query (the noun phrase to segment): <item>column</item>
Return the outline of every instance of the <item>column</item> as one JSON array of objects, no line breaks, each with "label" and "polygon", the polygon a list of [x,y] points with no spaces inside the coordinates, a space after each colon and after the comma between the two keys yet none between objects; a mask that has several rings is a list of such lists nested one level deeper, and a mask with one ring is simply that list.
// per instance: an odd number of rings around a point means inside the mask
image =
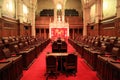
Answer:
[{"label": "column", "polygon": [[72,39],[74,39],[74,34],[75,36],[74,28],[73,30],[73,34]]},{"label": "column", "polygon": [[16,1],[17,5],[16,8],[17,6],[16,11],[17,12],[16,15],[17,15],[16,18],[17,19],[19,19],[20,23],[23,23],[23,1],[22,0],[18,0]]},{"label": "column", "polygon": [[1,15],[2,11],[2,6],[0,6],[0,18],[2,17],[2,13]]},{"label": "column", "polygon": [[32,34],[31,35],[35,37],[36,36],[35,27],[35,9],[36,11],[35,6],[35,2],[33,2],[32,5],[31,16],[31,20],[32,30]]},{"label": "column", "polygon": [[94,35],[97,35],[95,36],[100,35],[100,28],[98,27],[100,27],[99,23],[102,18],[102,0],[97,0],[96,3],[96,10],[95,23],[97,24],[94,25],[96,30],[95,31]]},{"label": "column", "polygon": [[103,19],[102,18],[102,4],[101,0],[97,0],[96,3],[96,20],[95,18],[96,21],[94,22],[99,23],[99,20]]},{"label": "column", "polygon": [[79,28],[77,28],[77,37],[79,34]]},{"label": "column", "polygon": [[120,18],[120,0],[117,0],[117,18]]},{"label": "column", "polygon": [[44,27],[44,39],[46,39],[46,29]]},{"label": "column", "polygon": [[83,32],[83,36],[86,36],[87,34],[87,26],[90,21],[89,22],[90,12],[90,7],[85,7],[87,8],[84,7],[83,11],[84,21]]},{"label": "column", "polygon": [[[57,10],[58,9],[54,8],[54,23],[58,22],[57,21]],[[55,6],[56,8],[56,3]]]},{"label": "column", "polygon": [[41,27],[39,30],[39,37],[41,37]]},{"label": "column", "polygon": [[53,0],[54,4],[54,23],[58,22],[57,21],[57,7],[56,9],[57,5],[57,0]]},{"label": "column", "polygon": [[66,21],[64,20],[65,18],[65,3],[63,3],[62,10],[62,22]]}]

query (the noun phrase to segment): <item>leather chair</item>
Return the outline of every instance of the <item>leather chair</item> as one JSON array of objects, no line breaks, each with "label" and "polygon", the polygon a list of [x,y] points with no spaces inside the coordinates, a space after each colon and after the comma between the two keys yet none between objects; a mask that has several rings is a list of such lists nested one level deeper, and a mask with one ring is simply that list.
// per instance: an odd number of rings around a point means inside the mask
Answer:
[{"label": "leather chair", "polygon": [[16,44],[12,46],[14,47],[13,48],[16,53],[20,53],[20,50],[18,45]]},{"label": "leather chair", "polygon": [[18,54],[23,56],[23,65],[25,69],[28,69],[30,65],[35,58],[35,48],[33,47],[27,47],[27,43],[26,45],[22,43],[20,43],[18,44],[19,48],[20,49],[18,49],[17,45],[15,49],[17,50],[15,51],[20,53]]},{"label": "leather chair", "polygon": [[0,60],[4,59],[5,58],[5,54],[4,56],[2,49],[4,48],[4,45],[1,38],[0,41]]},{"label": "leather chair", "polygon": [[5,58],[9,58],[13,56],[12,55],[9,49],[7,48],[5,48],[2,50],[5,56]]},{"label": "leather chair", "polygon": [[57,60],[56,62],[56,57],[52,56],[46,56],[46,80],[48,80],[48,77],[52,77],[50,76],[57,78],[57,62],[56,64]]},{"label": "leather chair", "polygon": [[67,59],[66,57],[66,62],[64,64],[65,69],[66,73],[66,76],[68,76],[68,74],[74,74],[74,76],[76,76],[77,68],[77,55],[75,54],[68,54]]},{"label": "leather chair", "polygon": [[64,41],[62,41],[60,52],[67,52],[67,43]]},{"label": "leather chair", "polygon": [[4,59],[5,57],[5,56],[2,51],[2,48],[0,46],[0,60]]},{"label": "leather chair", "polygon": [[116,60],[120,55],[119,56],[120,49],[117,47],[113,47],[111,54],[112,52],[112,58]]},{"label": "leather chair", "polygon": [[57,42],[53,42],[52,47],[52,52],[59,52],[59,50]]},{"label": "leather chair", "polygon": [[[9,48],[4,48],[3,50],[2,48],[3,55],[4,53],[6,60],[5,58],[4,63],[6,63],[11,62],[11,66],[12,65],[10,69],[9,67],[9,75],[6,75],[6,77],[10,77],[11,78],[6,80],[18,80],[16,79],[20,80],[19,79],[22,74],[23,67],[22,66],[22,56],[20,55],[12,55],[13,53],[12,54]],[[14,54],[15,54],[15,53],[14,52]],[[6,69],[6,66],[5,67]]]}]

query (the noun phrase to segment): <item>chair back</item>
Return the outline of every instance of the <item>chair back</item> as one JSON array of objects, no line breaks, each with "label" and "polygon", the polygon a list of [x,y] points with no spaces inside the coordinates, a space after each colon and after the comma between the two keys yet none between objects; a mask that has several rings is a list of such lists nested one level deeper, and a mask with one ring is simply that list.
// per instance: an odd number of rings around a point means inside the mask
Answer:
[{"label": "chair back", "polygon": [[76,66],[77,64],[77,56],[74,54],[68,54],[67,59],[66,61],[68,66]]},{"label": "chair back", "polygon": [[105,44],[104,46],[103,44],[100,49],[101,50],[101,54],[105,54],[106,48]]},{"label": "chair back", "polygon": [[57,42],[55,42],[57,41],[53,42],[52,47],[52,52],[59,52],[59,50]]},{"label": "chair back", "polygon": [[56,73],[57,70],[56,57],[52,56],[47,56],[46,59],[46,69],[47,73],[52,73],[50,72],[55,73]]},{"label": "chair back", "polygon": [[6,58],[10,58],[11,57],[11,53],[9,49],[8,48],[4,48],[3,51],[4,54]]},{"label": "chair back", "polygon": [[25,47],[23,43],[19,43],[18,46],[19,44],[19,49],[21,50]]},{"label": "chair back", "polygon": [[19,46],[16,44],[13,46],[16,53],[19,53],[20,51]]},{"label": "chair back", "polygon": [[112,51],[112,55],[115,56],[119,56],[120,50],[118,47],[113,47]]},{"label": "chair back", "polygon": [[57,42],[53,42],[52,47],[55,48],[58,46]]},{"label": "chair back", "polygon": [[47,56],[46,59],[46,66],[49,67],[55,67],[56,65],[56,57],[52,56]]},{"label": "chair back", "polygon": [[3,53],[1,47],[0,49],[0,60],[4,59],[5,57]]}]

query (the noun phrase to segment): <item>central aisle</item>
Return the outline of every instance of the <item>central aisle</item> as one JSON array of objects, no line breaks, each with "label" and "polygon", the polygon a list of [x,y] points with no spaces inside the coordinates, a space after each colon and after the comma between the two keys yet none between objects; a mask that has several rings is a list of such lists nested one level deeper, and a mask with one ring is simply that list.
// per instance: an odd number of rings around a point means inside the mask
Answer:
[{"label": "central aisle", "polygon": [[[46,60],[45,62],[46,57],[46,53],[48,52],[52,52],[51,42],[40,54],[38,57],[28,70],[24,71],[26,70],[23,71],[23,75],[21,79],[22,80],[45,80],[46,78],[44,75],[46,71]],[[96,72],[92,71],[87,65],[88,64],[85,64],[83,59],[78,55],[78,61],[77,72],[75,77],[73,76],[66,77],[66,76],[67,75],[63,74],[58,75],[57,80],[98,80],[100,79],[96,76]],[[75,50],[68,42],[68,52],[74,52]]]}]

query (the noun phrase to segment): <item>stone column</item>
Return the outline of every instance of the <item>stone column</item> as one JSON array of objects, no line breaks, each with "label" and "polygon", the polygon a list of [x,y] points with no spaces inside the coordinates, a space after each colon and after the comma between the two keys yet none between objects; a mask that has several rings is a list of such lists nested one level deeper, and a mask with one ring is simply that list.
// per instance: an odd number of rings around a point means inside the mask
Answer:
[{"label": "stone column", "polygon": [[16,4],[17,2],[17,6],[16,6],[17,8],[16,11],[17,9],[16,13],[17,11],[16,18],[17,19],[19,19],[20,23],[23,23],[23,1],[21,0],[17,0]]},{"label": "stone column", "polygon": [[32,5],[31,10],[31,18],[30,16],[31,20],[32,30],[32,34],[31,35],[35,37],[36,36],[35,27],[35,9],[36,11],[35,7],[35,3],[33,3],[35,2],[31,3],[31,7]]},{"label": "stone column", "polygon": [[102,18],[102,4],[101,0],[97,0],[96,3],[96,14],[95,18],[96,16],[95,21],[97,23],[99,23],[99,20],[103,19]]},{"label": "stone column", "polygon": [[41,27],[39,30],[39,37],[41,37]]},{"label": "stone column", "polygon": [[72,39],[74,39],[75,34],[74,29],[73,27],[73,34]]},{"label": "stone column", "polygon": [[117,0],[117,18],[120,18],[120,0]]},{"label": "stone column", "polygon": [[66,21],[65,20],[65,3],[63,3],[62,10],[62,22]]},{"label": "stone column", "polygon": [[46,29],[44,27],[44,39],[46,39]]},{"label": "stone column", "polygon": [[97,35],[95,36],[100,35],[100,27],[99,23],[102,18],[102,0],[97,0],[96,3],[96,9],[95,22],[97,24],[94,25],[95,29],[95,34],[93,35]]},{"label": "stone column", "polygon": [[0,6],[0,19],[2,16],[2,6]]},{"label": "stone column", "polygon": [[54,23],[58,22],[57,21],[57,7],[56,9],[57,5],[57,1],[55,0],[53,0],[54,4]]},{"label": "stone column", "polygon": [[84,7],[83,11],[84,21],[83,32],[83,36],[86,36],[87,34],[87,26],[90,21],[89,18],[90,20],[90,7]]}]

